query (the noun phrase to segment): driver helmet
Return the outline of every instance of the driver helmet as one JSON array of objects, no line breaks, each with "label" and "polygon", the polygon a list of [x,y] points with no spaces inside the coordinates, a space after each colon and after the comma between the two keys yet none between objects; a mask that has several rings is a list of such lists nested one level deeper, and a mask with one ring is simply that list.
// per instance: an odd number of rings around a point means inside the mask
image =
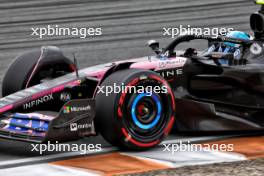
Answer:
[{"label": "driver helmet", "polygon": [[[222,46],[220,46],[218,51],[220,52],[231,53],[236,51],[240,46],[240,44],[237,44],[229,42],[224,42]],[[226,37],[237,39],[248,40],[248,42],[251,38],[251,37],[248,33],[240,31],[229,31],[231,32],[227,33]]]},{"label": "driver helmet", "polygon": [[[238,44],[229,42],[224,42],[219,44],[218,46],[214,44],[210,46],[207,52],[207,53],[214,52],[232,53],[234,54],[234,60],[235,60],[239,61],[241,58],[241,51],[240,46],[242,45]],[[231,31],[226,34],[226,37],[237,39],[239,39],[247,41],[251,40],[252,38],[248,33],[240,31]],[[226,59],[221,58],[216,61],[222,65],[228,65],[233,64],[231,63],[233,62]]]}]

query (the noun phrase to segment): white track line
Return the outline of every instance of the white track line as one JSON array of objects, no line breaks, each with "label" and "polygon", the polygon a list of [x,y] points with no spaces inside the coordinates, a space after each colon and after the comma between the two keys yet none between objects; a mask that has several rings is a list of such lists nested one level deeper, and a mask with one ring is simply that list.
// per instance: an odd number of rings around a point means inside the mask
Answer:
[{"label": "white track line", "polygon": [[75,168],[60,166],[44,164],[39,164],[37,165],[31,165],[20,167],[13,168],[7,169],[3,169],[0,171],[0,175],[17,176],[34,176],[38,175],[53,176],[97,176],[102,175],[102,173],[98,173],[95,171],[90,170],[90,171],[80,169],[80,168],[77,169]]},{"label": "white track line", "polygon": [[30,164],[38,164],[56,160],[61,159],[67,159],[73,157],[77,157],[90,155],[97,154],[106,153],[111,152],[119,150],[118,149],[114,147],[110,147],[108,148],[102,148],[102,150],[100,151],[92,151],[94,152],[89,151],[84,155],[80,154],[80,152],[70,152],[55,154],[42,156],[26,158],[24,159],[19,159],[15,160],[5,161],[0,162],[0,169],[5,168],[13,167],[17,167]]},{"label": "white track line", "polygon": [[[41,156],[33,157],[22,159],[12,160],[8,161],[4,161],[0,162],[0,169],[5,168],[17,167],[25,165],[33,164],[37,164],[54,161],[58,160],[67,159],[73,157],[78,157],[91,155],[96,154],[108,153],[111,152],[118,151],[118,148],[112,147],[108,147],[106,148],[102,148],[102,150],[97,152],[93,151],[94,152],[89,151],[84,155],[80,154],[80,152],[69,152],[56,154]],[[163,141],[160,145],[160,148],[163,144],[174,143],[178,143],[182,142],[182,143],[190,141],[191,143],[198,142],[213,140],[226,138],[230,136],[211,136],[209,137],[201,137],[185,138],[181,138],[170,140]]]}]

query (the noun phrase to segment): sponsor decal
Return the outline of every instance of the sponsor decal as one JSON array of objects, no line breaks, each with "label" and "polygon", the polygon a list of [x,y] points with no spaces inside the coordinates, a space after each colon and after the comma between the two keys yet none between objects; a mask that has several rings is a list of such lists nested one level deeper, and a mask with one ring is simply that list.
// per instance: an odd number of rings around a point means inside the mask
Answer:
[{"label": "sponsor decal", "polygon": [[74,132],[75,131],[79,130],[80,129],[88,129],[93,127],[93,123],[79,124],[75,123],[71,123],[70,126],[70,131]]},{"label": "sponsor decal", "polygon": [[160,60],[158,63],[157,67],[160,68],[168,68],[181,67],[185,64],[186,60],[186,58],[183,58],[179,57],[179,58],[171,60]]},{"label": "sponsor decal", "polygon": [[67,92],[62,92],[64,93],[61,93],[60,97],[61,101],[66,101],[64,102],[69,101],[71,100],[71,94]]},{"label": "sponsor decal", "polygon": [[23,108],[26,109],[32,108],[41,104],[48,102],[52,100],[54,100],[53,94],[48,94],[50,95],[46,95],[36,100],[34,100],[30,102],[23,105]]},{"label": "sponsor decal", "polygon": [[63,109],[64,114],[65,113],[78,112],[83,111],[87,111],[91,110],[91,106],[90,105],[82,107],[71,106],[67,105],[69,106],[64,106]]},{"label": "sponsor decal", "polygon": [[181,69],[176,69],[172,70],[168,70],[159,72],[160,76],[164,77],[165,78],[170,78],[178,75],[182,75],[183,74],[183,70]]},{"label": "sponsor decal", "polygon": [[70,113],[71,111],[71,107],[69,106],[64,106],[63,111],[65,113]]},{"label": "sponsor decal", "polygon": [[70,131],[77,131],[78,129],[78,124],[76,123],[71,123],[70,126]]}]

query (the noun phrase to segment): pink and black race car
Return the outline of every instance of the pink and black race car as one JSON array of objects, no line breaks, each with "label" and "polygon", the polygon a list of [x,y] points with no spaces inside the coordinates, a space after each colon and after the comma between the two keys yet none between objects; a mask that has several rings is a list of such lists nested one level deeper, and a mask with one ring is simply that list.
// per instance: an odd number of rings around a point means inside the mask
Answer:
[{"label": "pink and black race car", "polygon": [[[82,137],[100,134],[109,142],[116,146],[132,149],[146,149],[158,145],[170,132],[173,127],[182,131],[196,131],[263,130],[264,122],[262,116],[264,111],[263,88],[264,68],[262,54],[247,53],[252,45],[259,45],[259,41],[246,41],[223,37],[213,38],[201,36],[189,35],[179,37],[163,50],[158,49],[158,42],[150,41],[149,45],[158,55],[98,65],[78,70],[75,63],[64,56],[58,48],[53,46],[43,47],[38,51],[34,51],[19,56],[10,66],[3,80],[2,91],[3,96],[0,100],[0,137],[17,140],[32,142],[65,141],[78,139]],[[197,39],[204,39],[210,42],[229,42],[238,43],[244,47],[242,55],[244,61],[235,65],[223,66],[217,64],[216,59],[232,59],[232,55],[224,53],[206,52],[206,56],[198,54],[194,49],[188,49],[181,57],[175,53],[175,48],[179,43]],[[118,91],[108,91],[117,87],[123,89]]]},{"label": "pink and black race car", "polygon": [[[160,49],[158,43],[150,40],[149,45],[154,51],[156,55],[98,65],[78,70],[77,64],[64,56],[58,47],[51,46],[43,47],[39,50],[26,53],[18,57],[10,66],[3,80],[2,89],[3,98],[0,99],[0,137],[9,139],[40,143],[50,141],[64,141],[73,140],[88,136],[101,134],[110,143],[119,147],[137,150],[150,148],[159,144],[170,132],[172,128],[179,131],[263,131],[264,127],[264,77],[263,42],[264,22],[263,13],[259,12],[251,15],[251,26],[255,34],[255,39],[249,41],[221,36],[216,38],[192,35],[181,36],[177,38],[164,49]],[[218,45],[225,42],[239,44],[239,59],[232,53],[216,52],[209,49],[201,53],[192,48],[188,48],[182,55],[178,54],[176,47],[181,43],[198,39],[207,40],[210,45]],[[228,65],[222,65],[224,59]]]}]

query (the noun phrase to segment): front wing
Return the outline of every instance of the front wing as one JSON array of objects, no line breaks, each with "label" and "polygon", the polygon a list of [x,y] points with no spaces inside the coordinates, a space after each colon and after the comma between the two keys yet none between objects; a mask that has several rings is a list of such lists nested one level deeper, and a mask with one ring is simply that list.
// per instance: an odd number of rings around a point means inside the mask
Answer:
[{"label": "front wing", "polygon": [[30,142],[34,142],[41,143],[49,141],[65,141],[74,140],[85,136],[96,135],[93,121],[95,116],[95,101],[92,99],[84,99],[80,100],[73,100],[68,102],[61,108],[60,112],[43,111],[28,113],[22,113],[16,112],[3,114],[0,121],[0,137],[10,139],[23,141]]}]

